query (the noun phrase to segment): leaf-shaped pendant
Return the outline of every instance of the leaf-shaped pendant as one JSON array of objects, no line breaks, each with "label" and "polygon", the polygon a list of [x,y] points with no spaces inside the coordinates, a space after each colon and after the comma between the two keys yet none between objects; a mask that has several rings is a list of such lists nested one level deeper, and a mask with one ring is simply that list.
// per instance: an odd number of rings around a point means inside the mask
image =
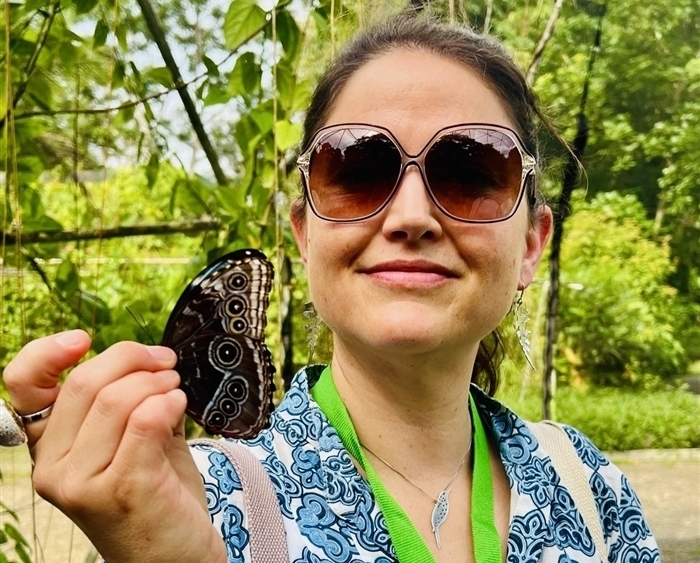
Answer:
[{"label": "leaf-shaped pendant", "polygon": [[432,530],[433,531],[438,549],[441,549],[441,544],[439,532],[439,528],[446,519],[449,511],[449,500],[448,500],[450,489],[446,489],[440,493],[437,499],[431,516]]}]

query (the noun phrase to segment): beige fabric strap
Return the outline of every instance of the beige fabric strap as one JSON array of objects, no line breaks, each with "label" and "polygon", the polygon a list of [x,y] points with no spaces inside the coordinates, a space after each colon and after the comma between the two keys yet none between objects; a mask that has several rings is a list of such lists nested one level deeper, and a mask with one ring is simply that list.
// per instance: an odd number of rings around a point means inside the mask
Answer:
[{"label": "beige fabric strap", "polygon": [[283,519],[277,497],[269,477],[262,465],[246,447],[238,443],[225,440],[197,439],[189,443],[195,445],[200,444],[215,448],[224,454],[230,460],[239,476],[245,498],[247,525],[252,563],[289,563],[289,556]]},{"label": "beige fabric strap", "polygon": [[576,451],[569,437],[561,426],[551,421],[543,421],[539,423],[528,423],[529,427],[542,447],[549,456],[556,472],[564,486],[568,490],[590,533],[602,562],[608,563],[608,552],[597,507],[583,464]]}]

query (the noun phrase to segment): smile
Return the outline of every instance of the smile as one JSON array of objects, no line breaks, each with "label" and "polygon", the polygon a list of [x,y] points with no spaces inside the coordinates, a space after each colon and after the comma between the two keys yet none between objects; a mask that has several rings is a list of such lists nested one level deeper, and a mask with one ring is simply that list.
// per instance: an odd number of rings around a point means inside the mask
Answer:
[{"label": "smile", "polygon": [[446,283],[451,279],[458,277],[455,272],[436,263],[422,260],[414,261],[398,260],[400,261],[383,262],[361,271],[361,273],[367,275],[374,281],[384,285],[403,287],[411,287],[422,288],[438,286]]}]

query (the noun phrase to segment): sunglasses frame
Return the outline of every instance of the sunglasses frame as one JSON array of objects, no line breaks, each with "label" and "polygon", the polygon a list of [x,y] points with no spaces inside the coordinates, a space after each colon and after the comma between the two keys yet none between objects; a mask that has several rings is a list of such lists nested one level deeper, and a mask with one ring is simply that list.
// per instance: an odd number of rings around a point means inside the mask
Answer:
[{"label": "sunglasses frame", "polygon": [[[537,165],[535,157],[526,149],[517,132],[507,127],[489,123],[465,123],[448,126],[437,131],[418,154],[412,155],[407,152],[389,129],[372,124],[352,122],[325,126],[317,131],[308,146],[297,159],[297,165],[301,173],[303,186],[306,198],[314,214],[322,220],[339,223],[350,223],[362,221],[375,216],[383,211],[394,197],[408,167],[414,164],[419,170],[426,190],[431,200],[442,213],[455,220],[466,223],[496,223],[510,219],[518,209],[525,193],[528,176],[535,177]],[[509,214],[501,218],[493,219],[465,219],[450,213],[438,202],[429,184],[425,170],[425,157],[437,140],[450,131],[457,131],[467,129],[475,129],[490,130],[504,134],[511,139],[520,153],[522,170],[519,190],[515,204]],[[393,142],[399,151],[402,159],[401,166],[396,182],[386,199],[376,210],[369,214],[357,218],[339,219],[325,216],[316,209],[309,189],[309,173],[311,156],[321,139],[336,130],[362,128],[384,134]]]}]

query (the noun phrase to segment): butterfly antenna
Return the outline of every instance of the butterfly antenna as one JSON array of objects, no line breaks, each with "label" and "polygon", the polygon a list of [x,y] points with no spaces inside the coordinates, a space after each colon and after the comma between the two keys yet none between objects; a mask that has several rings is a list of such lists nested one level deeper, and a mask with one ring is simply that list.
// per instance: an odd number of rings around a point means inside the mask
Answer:
[{"label": "butterfly antenna", "polygon": [[139,314],[140,320],[134,313],[127,305],[126,309],[146,336],[152,345],[155,345],[156,343],[154,338],[148,327],[148,324],[142,314]]}]

